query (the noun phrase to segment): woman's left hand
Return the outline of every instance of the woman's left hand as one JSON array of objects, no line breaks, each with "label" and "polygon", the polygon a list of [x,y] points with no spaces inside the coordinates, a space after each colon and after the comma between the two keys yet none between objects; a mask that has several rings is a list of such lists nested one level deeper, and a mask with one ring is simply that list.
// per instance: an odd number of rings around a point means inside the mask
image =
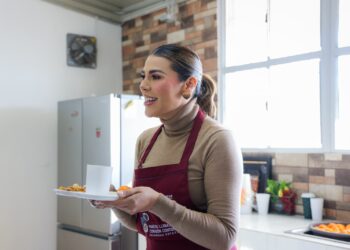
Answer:
[{"label": "woman's left hand", "polygon": [[118,191],[119,199],[115,201],[91,201],[92,205],[97,208],[116,208],[133,215],[137,213],[150,210],[154,205],[159,197],[160,193],[151,188],[147,187],[137,187],[126,190]]}]

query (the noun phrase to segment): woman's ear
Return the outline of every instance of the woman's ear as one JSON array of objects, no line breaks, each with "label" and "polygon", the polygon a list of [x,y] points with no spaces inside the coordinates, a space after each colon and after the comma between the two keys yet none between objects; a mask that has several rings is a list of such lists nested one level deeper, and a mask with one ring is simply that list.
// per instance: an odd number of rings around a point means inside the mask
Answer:
[{"label": "woman's ear", "polygon": [[185,99],[189,99],[192,95],[194,89],[196,88],[197,84],[197,79],[194,77],[192,76],[188,78],[183,85],[182,90],[182,95]]},{"label": "woman's ear", "polygon": [[192,93],[192,90],[196,88],[197,84],[197,79],[193,76],[189,77],[186,81],[185,84],[191,91]]}]

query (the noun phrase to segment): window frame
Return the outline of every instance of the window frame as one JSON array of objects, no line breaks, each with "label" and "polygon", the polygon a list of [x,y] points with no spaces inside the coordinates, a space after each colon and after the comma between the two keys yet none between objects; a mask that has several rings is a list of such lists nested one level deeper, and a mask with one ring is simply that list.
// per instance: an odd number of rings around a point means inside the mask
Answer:
[{"label": "window frame", "polygon": [[288,152],[293,153],[302,152],[319,153],[330,152],[349,153],[350,150],[345,150],[335,149],[335,122],[338,104],[337,86],[337,60],[340,55],[350,55],[350,47],[341,48],[337,48],[338,30],[338,12],[339,0],[320,0],[320,34],[321,50],[300,55],[289,56],[283,58],[269,59],[267,62],[225,67],[226,53],[225,54],[226,40],[225,32],[226,26],[226,12],[226,0],[222,1],[217,1],[218,5],[218,51],[219,55],[218,62],[218,80],[220,84],[218,86],[218,108],[219,106],[218,120],[223,124],[225,115],[225,75],[232,72],[260,67],[264,67],[277,64],[308,59],[320,59],[320,110],[321,148],[242,148],[242,152]]}]

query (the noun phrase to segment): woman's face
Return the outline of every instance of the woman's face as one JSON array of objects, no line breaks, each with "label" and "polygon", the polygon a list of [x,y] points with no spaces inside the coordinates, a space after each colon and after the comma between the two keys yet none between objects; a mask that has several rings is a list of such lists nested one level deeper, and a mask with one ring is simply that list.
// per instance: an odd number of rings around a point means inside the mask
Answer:
[{"label": "woman's face", "polygon": [[140,85],[140,89],[145,99],[144,106],[145,104],[145,112],[148,117],[158,117],[164,119],[170,118],[175,110],[186,103],[186,100],[182,97],[182,93],[181,89],[183,85],[179,80],[177,73],[170,68],[170,61],[164,58],[152,55],[147,58],[142,72],[141,73],[142,80]]}]

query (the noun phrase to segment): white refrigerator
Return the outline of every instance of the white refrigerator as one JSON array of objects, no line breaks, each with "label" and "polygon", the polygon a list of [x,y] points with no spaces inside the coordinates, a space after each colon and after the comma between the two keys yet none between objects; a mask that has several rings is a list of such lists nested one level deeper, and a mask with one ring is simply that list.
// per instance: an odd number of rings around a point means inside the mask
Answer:
[{"label": "white refrigerator", "polygon": [[[143,99],[139,96],[110,94],[105,96],[93,97],[58,102],[58,185],[68,186],[76,183],[85,185],[86,168],[87,164],[98,165],[104,165],[113,167],[112,183],[116,186],[131,184],[133,175],[135,146],[137,137],[143,130],[159,125],[159,120],[154,118],[147,118],[144,113]],[[72,198],[58,196],[57,237],[57,250],[138,250],[137,234],[123,227],[110,209],[96,209],[90,206],[89,201]]]}]

